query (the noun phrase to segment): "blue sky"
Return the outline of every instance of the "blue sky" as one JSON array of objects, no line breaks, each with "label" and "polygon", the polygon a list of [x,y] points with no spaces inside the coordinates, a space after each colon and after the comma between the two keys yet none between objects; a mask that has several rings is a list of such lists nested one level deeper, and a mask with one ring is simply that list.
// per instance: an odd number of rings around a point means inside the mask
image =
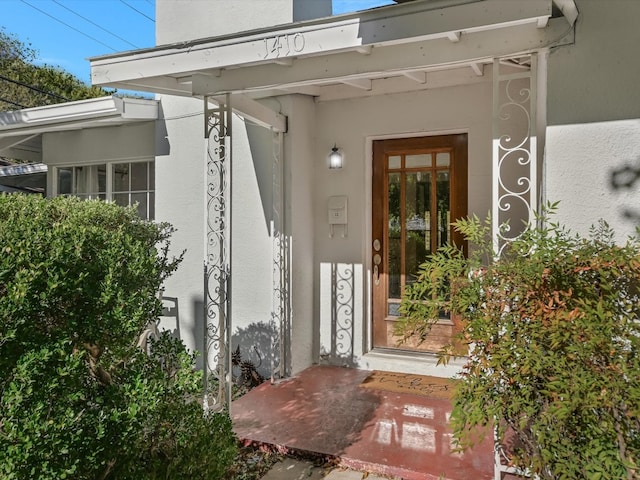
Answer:
[{"label": "blue sky", "polygon": [[[90,77],[88,57],[154,46],[155,12],[155,0],[0,0],[0,27],[5,33],[12,34],[33,48],[38,52],[38,62],[60,67],[88,83]],[[391,4],[393,0],[333,0],[333,13],[338,14]]]}]

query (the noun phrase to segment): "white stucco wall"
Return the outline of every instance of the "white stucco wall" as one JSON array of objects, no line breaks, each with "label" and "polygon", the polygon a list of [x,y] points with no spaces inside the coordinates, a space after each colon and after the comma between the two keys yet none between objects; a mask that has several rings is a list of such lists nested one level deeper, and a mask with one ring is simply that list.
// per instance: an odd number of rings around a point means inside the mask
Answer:
[{"label": "white stucco wall", "polygon": [[635,234],[635,227],[640,225],[640,119],[553,126],[549,128],[547,134],[546,170],[545,181],[547,196],[550,200],[560,201],[559,212],[554,218],[582,235],[588,235],[590,227],[602,219],[606,221],[616,230],[616,240],[623,243],[629,235]]},{"label": "white stucco wall", "polygon": [[254,125],[234,115],[232,163],[232,240],[232,296],[233,348],[239,345],[244,359],[249,358],[257,365],[261,364],[263,374],[268,374],[274,354],[273,348],[275,329],[271,322],[272,296],[272,246],[270,234],[270,225],[272,217],[273,140],[270,130]]},{"label": "white stucco wall", "polygon": [[588,234],[589,226],[603,217],[617,232],[620,242],[640,224],[638,208],[640,197],[640,182],[637,177],[629,187],[616,188],[612,183],[619,171],[630,168],[627,178],[635,179],[633,172],[640,170],[640,152],[638,124],[640,116],[640,64],[637,51],[638,37],[637,20],[640,16],[640,2],[617,0],[603,2],[596,0],[576,0],[579,13],[574,44],[554,49],[549,56],[548,75],[548,122],[545,161],[545,196],[547,200],[561,202],[557,219],[581,234]]},{"label": "white stucco wall", "polygon": [[[270,237],[270,223],[272,218],[273,140],[271,132],[233,115],[233,197],[232,294],[233,348],[240,344],[242,356],[262,365],[262,373],[268,373],[270,365],[269,350],[273,337],[271,321],[272,299],[272,245]],[[178,298],[179,332],[188,347],[203,351],[202,335],[204,322],[203,293],[204,217],[204,173],[205,151],[203,105],[202,100],[160,96],[165,121],[158,126],[156,141],[158,152],[156,159],[156,216],[158,220],[171,222],[177,229],[172,241],[176,252],[186,250],[184,260],[176,273],[166,282],[165,295]],[[311,18],[331,15],[331,0],[158,0],[156,6],[156,41],[158,45],[223,35]],[[285,145],[288,157],[296,160],[287,167],[287,177],[309,182],[305,161],[309,158],[310,138],[306,131],[312,119],[312,100],[298,98],[269,103],[274,109],[289,108],[290,119],[297,118],[290,131],[303,131],[300,135],[289,135]],[[312,268],[305,268],[305,260],[312,258],[311,233],[304,228],[292,234],[293,242],[292,255],[300,257],[292,268],[292,302],[297,313],[311,321],[312,288],[311,284]],[[298,369],[311,364],[311,329],[301,330],[293,324],[294,347],[302,360],[294,362]],[[309,187],[301,187],[302,197],[292,190],[287,192],[288,215],[311,218]],[[261,359],[255,355],[254,346],[260,351]]]},{"label": "white stucco wall", "polygon": [[107,161],[114,161],[147,158],[154,157],[154,122],[146,122],[112,127],[96,128],[47,133],[43,134],[42,139],[43,163],[50,165],[67,165],[71,162],[79,164],[96,163]]},{"label": "white stucco wall", "polygon": [[[177,272],[165,282],[165,295],[178,298],[180,336],[191,349],[203,350],[204,307],[203,303],[204,293],[203,278],[205,223],[205,149],[203,103],[198,100],[164,97],[162,101],[165,118],[164,125],[159,126],[158,149],[163,154],[156,156],[156,219],[171,223],[177,230],[172,239],[175,255],[185,249],[185,257]],[[232,176],[232,223],[231,230],[234,241],[231,250],[232,274],[232,310],[234,346],[240,344],[245,358],[256,345],[265,362],[269,361],[270,330],[268,326],[271,309],[271,244],[269,228],[271,217],[272,191],[272,137],[268,130],[245,122],[235,114],[233,120]],[[180,111],[179,116],[168,115],[169,111]]]},{"label": "white stucco wall", "polygon": [[[368,285],[371,267],[371,207],[371,143],[373,139],[466,132],[468,136],[468,182],[469,186],[468,213],[485,218],[491,207],[491,146],[492,84],[489,77],[486,82],[474,85],[443,88],[406,93],[318,103],[317,108],[317,122],[318,130],[315,155],[314,231],[315,235],[316,312],[320,343],[316,348],[321,355],[331,356],[331,318],[332,285],[330,276],[332,267],[337,268],[337,274],[344,274],[346,270],[353,270],[349,280],[355,300],[353,312],[350,319],[353,323],[354,349],[352,358],[340,358],[340,362],[364,368],[394,369],[442,374],[442,370],[429,370],[425,363],[412,361],[400,356],[365,354],[368,342],[363,333],[368,331],[369,319],[369,300]],[[327,215],[327,198],[334,195],[348,195],[348,236],[342,239],[340,228],[336,229],[336,235],[330,239]],[[345,152],[345,167],[338,171],[328,170],[325,157],[335,142]]]},{"label": "white stucco wall", "polygon": [[178,269],[165,283],[164,295],[178,298],[178,332],[189,348],[202,351],[203,312],[204,210],[204,138],[195,134],[204,132],[204,118],[202,101],[165,96],[160,99],[164,118],[157,126],[156,143],[157,152],[156,161],[156,220],[169,222],[177,229],[172,238],[172,254],[178,255],[185,250],[184,260]]},{"label": "white stucco wall", "polygon": [[575,29],[575,44],[552,49],[549,59],[548,104],[548,125],[586,123],[640,117],[640,88],[637,83],[640,78],[640,63],[638,59],[638,48],[639,38],[637,21],[640,16],[640,2],[633,0],[575,0],[579,13]]}]

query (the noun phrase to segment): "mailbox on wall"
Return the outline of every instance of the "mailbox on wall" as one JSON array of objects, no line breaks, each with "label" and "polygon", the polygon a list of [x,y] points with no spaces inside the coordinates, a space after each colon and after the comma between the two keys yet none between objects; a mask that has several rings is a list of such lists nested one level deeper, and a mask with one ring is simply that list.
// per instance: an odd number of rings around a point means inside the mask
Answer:
[{"label": "mailbox on wall", "polygon": [[347,233],[347,201],[348,197],[345,195],[340,196],[332,196],[328,198],[328,221],[330,229],[329,236],[332,238],[334,234],[334,227],[337,225],[343,227],[342,238],[346,237]]}]

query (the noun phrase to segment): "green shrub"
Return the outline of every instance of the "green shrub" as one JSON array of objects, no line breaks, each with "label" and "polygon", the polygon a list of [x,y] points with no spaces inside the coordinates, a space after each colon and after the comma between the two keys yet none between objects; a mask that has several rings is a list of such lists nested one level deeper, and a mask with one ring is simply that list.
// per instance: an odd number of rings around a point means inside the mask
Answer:
[{"label": "green shrub", "polygon": [[[402,307],[405,316],[401,329],[405,335],[426,334],[440,311],[445,310],[461,316],[465,325],[459,340],[467,345],[469,354],[454,401],[452,420],[455,435],[463,448],[473,443],[473,431],[480,427],[490,432],[497,425],[498,438],[504,442],[507,429],[514,433],[512,464],[551,479],[618,479],[639,477],[640,427],[640,246],[636,238],[632,238],[623,246],[614,245],[612,230],[602,221],[586,239],[573,234],[548,217],[557,205],[549,205],[540,222],[541,227],[531,229],[505,249],[498,260],[488,261],[493,255],[488,223],[475,218],[458,222],[455,227],[476,245],[468,260],[455,248],[448,246],[423,265],[420,278],[406,293]],[[455,350],[451,347],[442,352],[441,360],[446,362]]]},{"label": "green shrub", "polygon": [[164,337],[151,346],[150,355],[136,347],[136,341],[150,320],[157,318],[162,306],[157,295],[164,279],[177,268],[179,260],[167,257],[171,226],[139,220],[134,209],[96,201],[83,202],[73,198],[43,199],[37,196],[0,196],[0,441],[0,479],[219,478],[236,450],[227,415],[204,415],[196,399],[201,395],[200,373],[193,369],[193,358],[180,342]]},{"label": "green shrub", "polygon": [[113,477],[119,479],[169,479],[180,478],[221,479],[237,451],[229,417],[223,414],[203,414],[202,403],[202,372],[193,370],[195,354],[188,354],[179,340],[164,332],[158,341],[151,340],[149,357],[141,352],[127,373],[137,387],[127,392],[128,406],[137,405],[145,417],[129,448],[132,455],[128,455],[114,466]]}]

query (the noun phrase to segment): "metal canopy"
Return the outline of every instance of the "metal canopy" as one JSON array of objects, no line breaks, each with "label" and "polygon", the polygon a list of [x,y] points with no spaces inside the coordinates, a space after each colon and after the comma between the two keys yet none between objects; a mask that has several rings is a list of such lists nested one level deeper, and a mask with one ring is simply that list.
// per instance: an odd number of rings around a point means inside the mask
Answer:
[{"label": "metal canopy", "polygon": [[[90,58],[92,81],[97,85],[183,96],[212,96],[230,93],[250,93],[254,98],[267,95],[275,89],[280,93],[318,93],[313,88],[338,84],[348,85],[357,89],[371,89],[371,80],[401,75],[424,84],[426,72],[465,65],[481,76],[483,64],[491,64],[495,57],[525,53],[557,44],[569,33],[575,18],[571,15],[565,16],[560,12],[570,12],[573,0],[537,0],[519,1],[489,0],[419,0],[356,13],[297,23],[119,54]],[[560,1],[565,8],[553,8]]]},{"label": "metal canopy", "polygon": [[158,101],[149,99],[122,98],[111,96],[92,99],[51,105],[6,112],[0,112],[0,156],[38,162],[42,161],[42,155],[41,134],[46,133],[68,131],[90,128],[121,125],[126,123],[146,121],[155,121],[158,117]]}]

